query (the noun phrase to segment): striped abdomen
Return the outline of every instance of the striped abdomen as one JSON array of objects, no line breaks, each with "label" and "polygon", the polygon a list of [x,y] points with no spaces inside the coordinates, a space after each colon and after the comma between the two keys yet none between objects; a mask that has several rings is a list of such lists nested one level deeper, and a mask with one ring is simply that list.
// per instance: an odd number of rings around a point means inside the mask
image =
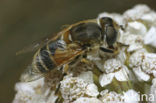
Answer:
[{"label": "striped abdomen", "polygon": [[34,56],[33,63],[34,69],[38,69],[36,70],[42,72],[47,72],[53,69],[57,66],[53,57],[55,53],[55,51],[58,47],[59,46],[57,42],[58,41],[54,42],[53,42],[42,47],[42,48],[38,50]]}]

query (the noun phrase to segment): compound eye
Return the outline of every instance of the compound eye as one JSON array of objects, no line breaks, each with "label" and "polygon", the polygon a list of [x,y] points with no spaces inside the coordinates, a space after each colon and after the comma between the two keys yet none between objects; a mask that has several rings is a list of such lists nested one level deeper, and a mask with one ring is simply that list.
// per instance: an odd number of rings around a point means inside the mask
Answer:
[{"label": "compound eye", "polygon": [[100,18],[100,24],[103,28],[105,25],[112,25],[113,24],[113,20],[109,17],[102,17],[104,18]]},{"label": "compound eye", "polygon": [[105,30],[106,38],[106,40],[108,45],[111,46],[116,42],[117,36],[117,32],[113,26],[107,26]]}]

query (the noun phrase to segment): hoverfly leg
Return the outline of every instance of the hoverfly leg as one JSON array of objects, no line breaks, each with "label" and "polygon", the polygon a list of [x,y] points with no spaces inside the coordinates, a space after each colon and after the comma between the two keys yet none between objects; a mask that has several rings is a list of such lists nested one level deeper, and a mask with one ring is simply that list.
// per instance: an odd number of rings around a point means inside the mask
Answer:
[{"label": "hoverfly leg", "polygon": [[69,65],[67,64],[65,64],[63,70],[63,75],[69,74],[68,73]]},{"label": "hoverfly leg", "polygon": [[119,25],[121,30],[124,31],[125,31],[125,29],[123,25]]},{"label": "hoverfly leg", "polygon": [[81,56],[82,58],[81,57],[80,62],[87,64],[90,64],[90,62],[91,61],[87,60],[87,53],[85,53]]},{"label": "hoverfly leg", "polygon": [[55,95],[57,95],[59,92],[60,86],[61,84],[59,82],[59,84],[55,91]]},{"label": "hoverfly leg", "polygon": [[102,47],[100,47],[100,51],[101,50],[104,52],[110,53],[114,53],[114,51],[110,49]]},{"label": "hoverfly leg", "polygon": [[[62,71],[63,71],[62,78],[61,76],[60,81],[62,81],[64,77],[65,76],[69,73],[66,72],[68,72],[69,66],[70,65],[66,64],[59,69]],[[59,91],[61,84],[59,83],[55,91],[55,95],[56,95],[60,92]]]},{"label": "hoverfly leg", "polygon": [[60,103],[62,99],[62,97],[58,97],[55,102],[56,103]]},{"label": "hoverfly leg", "polygon": [[90,64],[90,60],[89,62],[86,58],[82,58],[81,61],[83,63]]},{"label": "hoverfly leg", "polygon": [[117,45],[123,47],[129,47],[129,45],[121,43],[122,42],[117,42]]},{"label": "hoverfly leg", "polygon": [[[60,97],[59,94],[61,92],[59,92],[61,84],[62,83],[59,83],[55,91],[55,95],[58,95],[58,97],[55,102],[56,103],[60,103],[62,99],[61,95]],[[61,78],[60,81],[62,81],[64,77],[65,75],[66,77],[67,73],[63,73]],[[62,68],[63,68],[63,67],[62,66]]]}]

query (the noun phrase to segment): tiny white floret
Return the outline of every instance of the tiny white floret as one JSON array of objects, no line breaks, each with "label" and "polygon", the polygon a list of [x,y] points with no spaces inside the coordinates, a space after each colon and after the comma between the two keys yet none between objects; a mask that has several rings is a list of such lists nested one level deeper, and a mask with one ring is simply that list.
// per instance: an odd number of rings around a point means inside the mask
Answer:
[{"label": "tiny white floret", "polygon": [[103,87],[111,83],[114,77],[114,73],[108,73],[110,74],[106,74],[100,75],[99,80],[100,85]]},{"label": "tiny white floret", "polygon": [[138,93],[132,89],[130,90],[129,90],[126,92],[124,92],[124,102],[127,103],[139,103],[140,97]]},{"label": "tiny white floret", "polygon": [[133,22],[129,22],[127,28],[126,28],[129,33],[132,34],[145,35],[145,34],[147,31],[146,27],[145,26],[145,25],[140,22],[135,21]]},{"label": "tiny white floret", "polygon": [[138,78],[139,81],[148,81],[150,78],[150,76],[144,72],[142,71],[140,67],[136,67],[138,68],[133,68],[133,70],[135,74]]},{"label": "tiny white floret", "polygon": [[156,47],[156,27],[151,27],[147,33],[144,38],[144,43],[152,46]]}]

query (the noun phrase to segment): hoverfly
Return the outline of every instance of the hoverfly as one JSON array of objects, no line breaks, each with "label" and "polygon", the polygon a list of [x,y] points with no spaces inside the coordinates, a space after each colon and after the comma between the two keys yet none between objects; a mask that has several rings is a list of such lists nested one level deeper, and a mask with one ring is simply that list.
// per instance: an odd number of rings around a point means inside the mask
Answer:
[{"label": "hoverfly", "polygon": [[[71,25],[62,30],[56,34],[56,36],[49,39],[40,47],[34,55],[33,59],[31,64],[21,77],[21,81],[23,81],[27,82],[35,80],[41,77],[44,77],[45,74],[55,69],[62,68],[61,70],[65,71],[66,73],[69,64],[77,57],[85,54],[94,48],[98,49],[104,52],[113,53],[114,51],[114,44],[116,43],[118,35],[118,30],[122,28],[117,24],[114,20],[109,17],[102,17],[104,18],[81,21],[77,23]],[[107,44],[107,48],[101,47],[104,42]]]}]

